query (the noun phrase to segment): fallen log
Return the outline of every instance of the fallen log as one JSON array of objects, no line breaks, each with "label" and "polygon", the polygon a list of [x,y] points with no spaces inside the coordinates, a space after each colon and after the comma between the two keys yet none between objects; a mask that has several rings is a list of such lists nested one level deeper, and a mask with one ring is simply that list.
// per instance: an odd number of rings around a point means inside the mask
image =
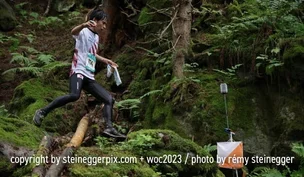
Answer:
[{"label": "fallen log", "polygon": [[91,122],[92,117],[95,116],[96,113],[98,109],[98,107],[95,107],[95,109],[89,113],[84,116],[80,121],[77,127],[76,131],[71,140],[67,145],[65,145],[66,148],[64,149],[62,153],[59,157],[59,159],[58,163],[53,163],[49,169],[46,174],[46,177],[58,177],[64,168],[66,164],[66,159],[74,155],[74,151],[80,146],[83,141],[89,125]]},{"label": "fallen log", "polygon": [[[52,137],[48,136],[44,136],[40,144],[37,152],[35,156],[37,157],[42,156],[40,157],[45,157],[49,156],[50,153],[52,148],[53,142],[53,141]],[[32,171],[32,176],[39,177],[44,177],[46,172],[45,165],[46,164],[42,163],[35,166]]]},{"label": "fallen log", "polygon": [[65,158],[73,156],[74,152],[74,147],[67,147],[67,149],[66,147],[60,156],[59,155],[59,159],[58,163],[56,163],[52,164],[48,171],[47,172],[45,177],[58,177],[64,168],[66,164],[64,160]]}]

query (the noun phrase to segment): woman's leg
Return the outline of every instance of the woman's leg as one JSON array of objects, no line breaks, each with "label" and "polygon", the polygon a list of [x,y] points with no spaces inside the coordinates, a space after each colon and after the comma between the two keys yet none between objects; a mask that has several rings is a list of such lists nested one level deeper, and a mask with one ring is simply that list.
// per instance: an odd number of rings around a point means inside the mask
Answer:
[{"label": "woman's leg", "polygon": [[112,110],[114,102],[114,99],[108,91],[106,90],[95,81],[93,80],[89,80],[85,87],[84,85],[84,88],[86,91],[90,93],[100,101],[102,101],[104,104],[103,112],[103,116],[106,122],[107,127],[108,126],[112,126],[111,117],[112,119]]},{"label": "woman's leg", "polygon": [[106,128],[104,132],[104,133],[113,137],[126,138],[126,136],[122,134],[121,134],[116,130],[113,127],[111,119],[112,119],[112,109],[115,101],[114,99],[108,91],[107,91],[100,85],[95,81],[89,79],[87,84],[84,87],[84,89],[90,93],[99,100],[103,102],[104,103],[103,112],[103,116],[105,120],[106,124]]},{"label": "woman's leg", "polygon": [[53,110],[59,107],[66,105],[67,103],[75,101],[79,99],[82,87],[84,77],[80,74],[73,74],[70,78],[70,93],[66,95],[58,97],[54,100],[48,105],[44,108],[41,110],[44,111],[46,115]]},{"label": "woman's leg", "polygon": [[75,101],[79,99],[82,87],[84,77],[80,74],[73,74],[70,78],[70,94],[59,97],[58,97],[48,105],[44,108],[37,110],[33,118],[33,121],[35,125],[40,126],[43,119],[47,114],[56,108],[60,107],[70,102],[71,102]]}]

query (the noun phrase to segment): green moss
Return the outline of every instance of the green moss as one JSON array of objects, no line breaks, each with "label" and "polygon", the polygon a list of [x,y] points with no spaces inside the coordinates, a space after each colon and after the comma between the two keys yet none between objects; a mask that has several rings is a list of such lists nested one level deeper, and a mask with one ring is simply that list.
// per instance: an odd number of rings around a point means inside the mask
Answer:
[{"label": "green moss", "polygon": [[12,172],[13,171],[13,167],[12,165],[7,158],[8,157],[0,156],[0,172],[2,173],[6,172],[8,174]]},{"label": "green moss", "polygon": [[32,148],[37,148],[40,142],[43,135],[43,131],[33,125],[25,121],[14,118],[6,118],[0,117],[0,135],[1,141],[11,143],[17,146],[22,146]]},{"label": "green moss", "polygon": [[[131,174],[137,177],[149,177],[158,176],[156,172],[150,168],[148,164],[144,163],[136,162],[138,163],[125,163],[127,164],[111,163],[106,165],[105,163],[99,163],[96,165],[89,165],[78,163],[80,164],[71,164],[69,169],[71,176],[80,177],[88,177],[92,176],[93,177],[97,176],[108,177],[120,177],[127,176]],[[80,155],[86,154],[86,156],[99,157],[134,157],[134,154],[127,151],[123,151],[118,148],[114,147],[108,147],[108,149],[101,151],[100,149],[93,147],[89,148],[81,148],[76,152]]]},{"label": "green moss", "polygon": [[[47,81],[42,81],[39,79],[30,79],[32,80],[25,81],[21,84],[15,89],[14,96],[10,104],[10,111],[19,117],[19,119],[32,123],[32,119],[34,115],[36,110],[44,107],[48,105],[52,101],[59,96],[66,95],[68,90],[66,87],[68,82],[64,81],[55,81],[58,82],[65,82],[63,83],[58,83],[53,85]],[[63,107],[55,109],[54,111],[50,112],[47,116],[43,121],[41,128],[49,132],[55,132],[64,134],[68,132],[73,131],[74,126],[76,126],[79,120],[84,114],[86,110],[84,108],[86,105],[76,102],[75,103],[69,104]],[[64,87],[66,91],[60,91],[64,89]],[[70,106],[73,104],[74,106]]]},{"label": "green moss", "polygon": [[47,105],[48,103],[47,99],[48,100],[52,100],[56,97],[62,95],[64,95],[64,92],[60,91],[55,88],[55,86],[49,85],[40,80],[36,79],[32,79],[28,81],[26,81],[21,84],[15,89],[14,96],[10,104],[10,110],[16,114],[22,119],[31,122],[34,114],[36,110],[41,108]]},{"label": "green moss", "polygon": [[[128,141],[130,141],[125,143],[137,141],[138,138],[142,136],[151,137],[146,139],[146,142],[140,142],[146,144],[153,144],[152,147],[147,146],[143,146],[144,150],[141,151],[134,149],[133,153],[144,156],[153,156],[176,155],[180,155],[183,162],[185,162],[185,158],[187,155],[187,153],[191,153],[197,155],[201,157],[205,157],[209,156],[211,159],[211,155],[207,152],[200,146],[188,139],[184,139],[176,133],[170,130],[156,129],[144,129],[139,131],[133,132],[128,135]],[[179,174],[184,174],[189,172],[190,174],[194,173],[199,174],[207,174],[211,177],[216,168],[215,163],[195,164],[195,165],[188,163],[177,163],[157,164],[156,167],[157,171],[161,171],[163,175],[164,174],[173,172],[177,172]],[[166,136],[165,140],[161,137]],[[149,165],[155,165],[154,163]]]}]

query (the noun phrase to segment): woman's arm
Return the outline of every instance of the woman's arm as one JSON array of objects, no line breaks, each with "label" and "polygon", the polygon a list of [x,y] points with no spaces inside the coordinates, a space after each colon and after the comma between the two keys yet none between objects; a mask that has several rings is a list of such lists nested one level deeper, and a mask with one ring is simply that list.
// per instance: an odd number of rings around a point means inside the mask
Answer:
[{"label": "woman's arm", "polygon": [[75,27],[71,30],[72,35],[77,35],[75,36],[79,35],[80,31],[84,28],[87,27],[91,27],[96,26],[96,23],[95,22],[90,20],[91,21],[88,21],[79,25]]},{"label": "woman's arm", "polygon": [[118,65],[114,62],[109,59],[103,57],[97,54],[96,55],[97,60],[98,60],[106,64],[108,64],[112,66],[113,67],[118,67]]}]

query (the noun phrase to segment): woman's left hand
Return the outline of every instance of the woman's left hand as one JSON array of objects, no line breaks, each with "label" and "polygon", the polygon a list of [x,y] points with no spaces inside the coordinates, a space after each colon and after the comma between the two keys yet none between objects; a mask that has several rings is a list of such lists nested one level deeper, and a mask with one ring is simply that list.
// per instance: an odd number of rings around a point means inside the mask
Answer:
[{"label": "woman's left hand", "polygon": [[108,64],[109,64],[113,67],[116,67],[117,69],[118,66],[119,65],[114,62],[110,60],[109,59]]}]

